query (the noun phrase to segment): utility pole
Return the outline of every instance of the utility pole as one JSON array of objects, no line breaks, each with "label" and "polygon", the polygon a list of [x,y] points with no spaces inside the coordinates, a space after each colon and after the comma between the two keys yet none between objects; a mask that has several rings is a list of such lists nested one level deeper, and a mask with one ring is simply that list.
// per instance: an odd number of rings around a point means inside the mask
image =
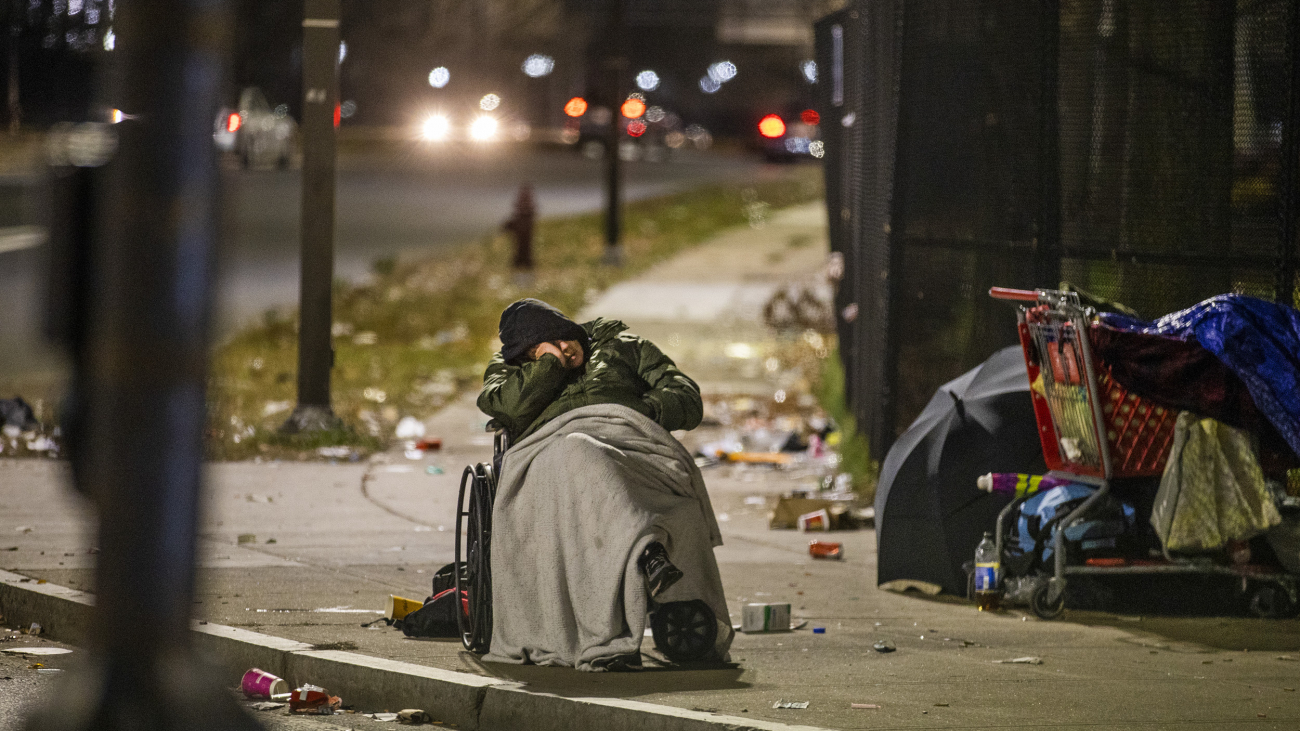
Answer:
[{"label": "utility pole", "polygon": [[340,0],[305,0],[303,26],[303,79],[302,142],[300,307],[298,377],[298,405],[281,430],[290,433],[331,430],[341,424],[331,409],[330,385],[334,356],[331,336],[334,253],[336,128],[338,103],[338,69]]},{"label": "utility pole", "polygon": [[226,689],[192,656],[191,627],[206,411],[205,392],[220,213],[220,175],[211,124],[220,104],[229,30],[226,3],[219,0],[134,0],[120,5],[114,25],[121,42],[103,62],[108,100],[133,116],[117,125],[91,123],[62,126],[47,137],[55,212],[51,226],[48,336],[68,348],[73,365],[72,390],[64,415],[75,484],[92,502],[99,516],[94,609],[86,632],[86,662],[49,693],[47,705],[30,719],[27,728],[63,731],[146,729],[257,729]]},{"label": "utility pole", "polygon": [[619,151],[621,141],[621,106],[626,94],[625,83],[628,61],[625,51],[623,4],[624,0],[608,0],[609,8],[607,35],[608,50],[606,55],[608,98],[609,107],[611,112],[606,141],[606,175],[605,248],[604,263],[619,267],[623,261],[621,242],[622,217],[621,204],[621,161]]}]

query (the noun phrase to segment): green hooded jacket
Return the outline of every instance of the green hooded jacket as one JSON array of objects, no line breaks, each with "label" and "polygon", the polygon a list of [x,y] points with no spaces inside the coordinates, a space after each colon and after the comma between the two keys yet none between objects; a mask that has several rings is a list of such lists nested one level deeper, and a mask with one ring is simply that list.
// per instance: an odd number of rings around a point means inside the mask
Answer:
[{"label": "green hooded jacket", "polygon": [[621,321],[598,318],[582,325],[592,340],[583,366],[567,370],[555,356],[548,354],[537,360],[515,365],[507,364],[498,352],[485,372],[483,389],[477,401],[478,407],[508,432],[513,443],[520,441],[554,418],[572,409],[594,404],[620,404],[631,408],[652,419],[669,431],[696,428],[702,419],[702,402],[697,384],[678,369],[673,361],[649,341],[627,332],[627,326]]}]

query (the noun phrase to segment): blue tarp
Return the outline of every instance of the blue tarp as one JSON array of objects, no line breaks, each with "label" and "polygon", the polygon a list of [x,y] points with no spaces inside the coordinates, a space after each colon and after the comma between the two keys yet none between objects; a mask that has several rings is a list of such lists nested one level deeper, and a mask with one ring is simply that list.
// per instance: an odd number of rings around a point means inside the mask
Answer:
[{"label": "blue tarp", "polygon": [[1193,339],[1216,356],[1242,380],[1259,410],[1265,415],[1295,452],[1300,455],[1300,310],[1244,295],[1220,295],[1204,301],[1190,308],[1165,316],[1152,323],[1114,313],[1104,313],[1100,316],[1104,324],[1117,329],[1188,340]]}]

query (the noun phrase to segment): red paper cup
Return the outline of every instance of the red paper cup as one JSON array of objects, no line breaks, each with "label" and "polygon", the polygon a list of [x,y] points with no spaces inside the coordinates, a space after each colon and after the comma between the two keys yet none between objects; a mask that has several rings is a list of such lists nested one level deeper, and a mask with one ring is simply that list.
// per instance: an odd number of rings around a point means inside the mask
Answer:
[{"label": "red paper cup", "polygon": [[257,668],[253,668],[246,672],[242,679],[241,687],[246,696],[252,698],[270,698],[274,695],[286,694],[290,692],[287,682],[280,678]]}]

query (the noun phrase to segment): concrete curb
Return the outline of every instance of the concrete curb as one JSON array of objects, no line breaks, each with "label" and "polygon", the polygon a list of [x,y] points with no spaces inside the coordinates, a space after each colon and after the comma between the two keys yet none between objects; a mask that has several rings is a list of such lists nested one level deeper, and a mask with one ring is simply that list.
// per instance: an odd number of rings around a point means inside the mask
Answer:
[{"label": "concrete curb", "polygon": [[[525,727],[537,731],[568,731],[572,729],[634,728],[657,731],[825,731],[811,726],[796,726],[689,710],[624,699],[567,697],[528,691],[519,683],[342,651],[314,650],[311,645],[229,626],[195,623],[195,650],[235,676],[254,666],[295,682],[308,680],[341,694],[347,703],[380,708],[423,708],[439,720],[470,731],[506,731]],[[74,644],[85,641],[94,605],[94,595],[0,570],[0,613],[9,623],[24,626],[37,621],[52,638]]]}]

